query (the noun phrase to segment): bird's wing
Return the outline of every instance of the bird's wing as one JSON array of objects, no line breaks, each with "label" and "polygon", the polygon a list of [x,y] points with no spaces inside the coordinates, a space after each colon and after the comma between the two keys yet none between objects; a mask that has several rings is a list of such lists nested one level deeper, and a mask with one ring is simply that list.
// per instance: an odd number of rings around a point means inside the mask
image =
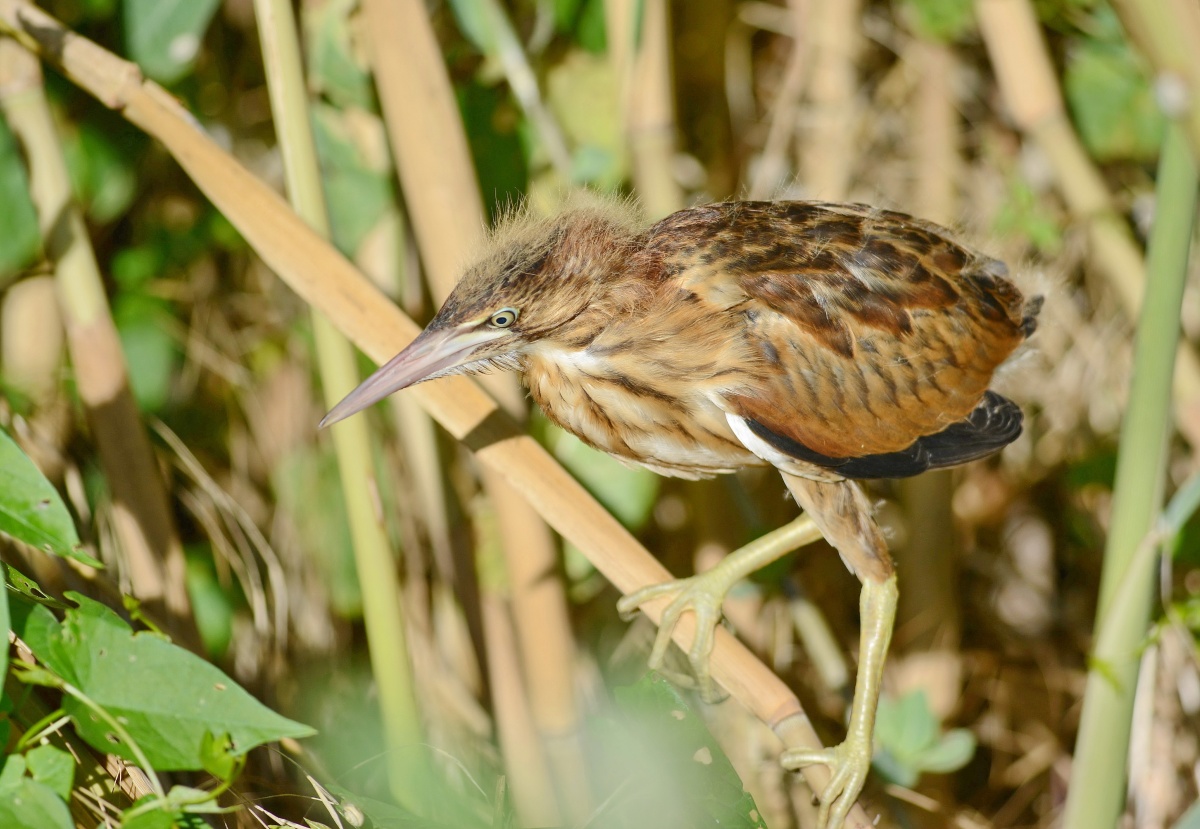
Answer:
[{"label": "bird's wing", "polygon": [[727,405],[735,413],[826,458],[856,458],[900,452],[968,417],[981,401],[995,369],[1032,330],[1034,309],[1005,277],[1005,266],[956,243],[944,229],[901,214],[862,206],[798,202],[750,202],[699,207],[669,217],[650,231],[649,247],[658,247],[664,275],[726,313],[741,313],[743,333],[760,357],[742,390],[726,396]]},{"label": "bird's wing", "polygon": [[747,419],[746,424],[752,433],[771,447],[787,456],[825,469],[847,478],[900,478],[913,476],[928,470],[950,467],[985,457],[1014,441],[1022,432],[1023,415],[1016,403],[988,390],[979,404],[966,419],[954,423],[939,432],[919,438],[909,446],[899,451],[848,458],[830,457],[819,453],[755,420]]}]

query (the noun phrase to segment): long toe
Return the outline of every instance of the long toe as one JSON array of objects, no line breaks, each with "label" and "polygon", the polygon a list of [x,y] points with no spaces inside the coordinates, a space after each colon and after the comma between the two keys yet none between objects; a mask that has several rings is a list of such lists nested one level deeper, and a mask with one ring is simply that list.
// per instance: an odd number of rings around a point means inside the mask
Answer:
[{"label": "long toe", "polygon": [[829,766],[831,773],[831,779],[818,796],[820,805],[819,820],[822,829],[841,829],[850,811],[864,786],[871,762],[871,749],[869,744],[861,740],[849,739],[835,747],[823,749],[795,749],[784,752],[781,761],[783,767],[794,770],[817,764]]},{"label": "long toe", "polygon": [[714,639],[714,630],[722,615],[721,607],[729,587],[728,579],[711,571],[688,578],[643,588],[621,599],[616,607],[624,615],[630,615],[647,602],[670,595],[674,597],[663,613],[649,661],[650,668],[661,671],[675,628],[683,614],[690,611],[695,614],[696,624],[695,637],[688,653],[689,662],[705,701],[715,701],[719,697],[709,671],[709,661]]}]

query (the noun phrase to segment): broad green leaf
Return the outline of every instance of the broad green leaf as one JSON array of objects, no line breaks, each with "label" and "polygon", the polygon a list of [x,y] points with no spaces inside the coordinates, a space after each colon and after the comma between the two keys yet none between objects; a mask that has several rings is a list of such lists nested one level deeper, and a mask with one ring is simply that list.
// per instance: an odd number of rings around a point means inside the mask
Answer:
[{"label": "broad green leaf", "polygon": [[0,430],[0,530],[30,545],[49,553],[70,558],[95,567],[102,567],[100,563],[79,549],[80,542],[71,517],[56,490],[7,434]]},{"label": "broad green leaf", "polygon": [[65,800],[69,799],[74,780],[75,760],[69,753],[51,745],[40,745],[28,751],[25,756],[29,772],[33,779],[49,787]]},{"label": "broad green leaf", "polygon": [[40,248],[40,236],[36,213],[29,195],[29,183],[24,163],[15,139],[4,120],[0,116],[0,203],[4,206],[0,213],[0,286],[19,270],[33,262]]},{"label": "broad green leaf", "polygon": [[122,18],[128,57],[139,65],[146,75],[162,84],[171,84],[181,79],[189,72],[201,46],[203,37],[219,5],[219,0],[122,0]]},{"label": "broad green leaf", "polygon": [[0,825],[6,829],[74,829],[74,824],[67,805],[52,788],[31,778],[23,777],[9,787],[0,788]]},{"label": "broad green leaf", "polygon": [[877,711],[875,735],[877,741],[903,763],[935,743],[938,737],[939,721],[930,708],[924,690],[915,690],[898,699],[885,697],[880,700]]},{"label": "broad green leaf", "polygon": [[[228,733],[239,756],[262,743],[288,737],[302,737],[314,733],[308,726],[289,720],[266,708],[215,666],[152,633],[134,634],[125,622],[106,606],[73,592],[66,595],[80,607],[67,611],[60,625],[46,608],[36,607],[25,625],[26,642],[40,661],[121,722],[157,771],[202,769],[207,735]],[[109,724],[74,696],[67,695],[62,706],[75,722],[79,735],[95,747],[137,761],[130,749],[112,730]]]}]

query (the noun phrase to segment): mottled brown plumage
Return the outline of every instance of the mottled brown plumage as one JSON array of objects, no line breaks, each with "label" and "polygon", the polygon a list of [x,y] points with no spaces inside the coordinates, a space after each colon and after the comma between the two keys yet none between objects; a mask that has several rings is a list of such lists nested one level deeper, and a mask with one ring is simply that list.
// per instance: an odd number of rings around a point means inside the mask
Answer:
[{"label": "mottled brown plumage", "polygon": [[805,202],[731,202],[687,209],[643,229],[620,204],[586,201],[547,221],[517,220],[502,228],[420,337],[333,410],[324,422],[334,422],[400,388],[440,375],[499,367],[522,369],[532,397],[551,420],[600,450],[667,475],[696,479],[753,465],[775,464],[809,514],[772,542],[732,554],[712,578],[641,591],[621,601],[627,611],[671,589],[680,594],[667,613],[651,662],[660,660],[674,620],[687,609],[701,617],[691,656],[699,677],[706,681],[711,630],[728,584],[821,531],[864,582],[862,667],[846,744],[823,752],[790,752],[789,764],[829,763],[837,773],[822,797],[822,816],[838,824],[861,787],[869,761],[875,702],[895,606],[895,581],[890,559],[860,491],[845,478],[900,477],[985,456],[1014,440],[1022,428],[1018,407],[988,389],[994,371],[1033,331],[1040,300],[1026,301],[1005,275],[1005,266],[955,242],[946,230],[902,214],[858,205]]}]

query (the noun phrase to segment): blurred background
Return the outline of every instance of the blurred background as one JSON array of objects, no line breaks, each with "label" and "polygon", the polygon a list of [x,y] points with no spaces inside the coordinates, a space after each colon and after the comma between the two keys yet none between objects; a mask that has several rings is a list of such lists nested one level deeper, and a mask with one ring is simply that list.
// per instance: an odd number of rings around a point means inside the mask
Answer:
[{"label": "blurred background", "polygon": [[[908,212],[953,228],[966,243],[1006,262],[1022,290],[1046,296],[1037,335],[1000,373],[994,387],[1025,407],[1026,433],[997,457],[949,472],[869,485],[899,564],[902,597],[866,801],[886,826],[1054,826],[1066,798],[1092,632],[1155,190],[1155,171],[1165,134],[1164,88],[1105,0],[454,0],[417,8],[428,31],[384,25],[373,2],[305,0],[297,7],[317,151],[334,243],[418,322],[426,322],[488,225],[516,205],[549,212],[572,187],[632,195],[651,220],[692,204],[729,199],[850,199]],[[46,260],[22,145],[0,120],[0,421],[66,496],[84,541],[109,568],[97,578],[10,546],[3,558],[53,593],[76,588],[119,605],[118,590],[162,607],[166,627],[279,711],[319,728],[321,736],[255,758],[229,799],[288,819],[336,824],[303,775],[306,768],[375,826],[467,824],[405,822],[366,804],[406,801],[388,762],[407,750],[433,757],[435,788],[487,826],[745,826],[743,784],[762,823],[773,828],[815,826],[809,790],[777,767],[778,741],[734,701],[707,707],[683,692],[736,772],[695,778],[692,754],[655,735],[675,701],[663,687],[639,681],[653,627],[616,617],[616,593],[573,546],[563,543],[404,397],[370,412],[373,491],[344,496],[332,440],[314,428],[326,408],[313,319],[157,143],[51,71],[44,84],[99,269],[92,287],[65,288]],[[280,191],[285,175],[252,0],[46,0],[40,6],[164,84],[224,148]],[[688,574],[794,516],[773,470],[681,483],[620,466],[546,424],[509,377],[487,387],[673,574]],[[1138,690],[1124,826],[1170,827],[1197,798],[1200,688],[1195,634],[1200,613],[1200,525],[1187,524],[1164,566]],[[800,697],[825,740],[840,741],[858,642],[858,583],[824,543],[785,559],[730,595],[730,626]],[[356,497],[381,521],[401,602],[421,745],[398,746],[381,722],[377,650],[368,651],[368,604],[346,503]],[[1200,292],[1190,280],[1181,313],[1186,353],[1176,369],[1177,433],[1170,438],[1169,492],[1193,472],[1200,370],[1189,345],[1200,338]],[[391,59],[419,60],[429,35],[438,59],[424,75],[450,92],[436,112],[387,71]],[[452,141],[416,152],[403,133],[443,123],[449,113],[465,140],[465,159]],[[130,501],[160,516],[158,535],[138,538],[119,503]],[[57,301],[55,284],[76,298],[102,287],[112,314]],[[256,826],[269,819],[251,809],[214,819],[214,825]],[[126,371],[132,405],[102,406],[104,387],[123,385]],[[435,228],[435,195],[459,224]]]}]

